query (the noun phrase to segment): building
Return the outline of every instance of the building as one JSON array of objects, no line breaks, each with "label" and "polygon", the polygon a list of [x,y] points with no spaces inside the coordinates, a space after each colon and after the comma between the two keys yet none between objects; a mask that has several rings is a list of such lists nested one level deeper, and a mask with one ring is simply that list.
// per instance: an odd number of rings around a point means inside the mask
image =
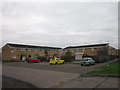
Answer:
[{"label": "building", "polygon": [[70,51],[73,57],[75,57],[75,60],[80,60],[84,57],[91,57],[97,60],[101,60],[100,61],[104,59],[104,60],[106,59],[107,60],[116,58],[116,57],[118,54],[118,50],[117,50],[111,46],[110,47],[109,43],[99,44],[90,45],[76,46],[70,46],[63,49],[58,47],[54,47],[42,46],[26,45],[18,44],[7,43],[6,45],[2,47],[2,60],[11,61],[19,61],[26,60],[26,58],[33,57],[46,57],[48,60],[48,58],[52,58],[54,56],[59,56],[57,57],[63,56],[67,53],[66,52]]},{"label": "building", "polygon": [[1,60],[2,57],[2,50],[0,48],[0,62],[2,59]]},{"label": "building", "polygon": [[97,44],[91,45],[77,46],[71,46],[64,48],[64,56],[66,52],[69,51],[71,52],[74,57],[75,55],[75,60],[80,60],[84,57],[87,56],[85,57],[91,56],[89,57],[94,57],[100,55],[98,56],[110,58],[110,56],[114,56],[118,54],[117,53],[116,49],[110,46],[109,47],[109,43],[105,43],[103,44]]},{"label": "building", "polygon": [[7,43],[4,47],[3,45],[2,52],[2,60],[11,61],[12,61],[26,60],[26,58],[32,57],[36,57],[40,56],[44,57],[42,56],[49,58],[47,57],[51,57],[55,55],[59,55],[59,50],[62,48],[54,47],[40,46],[26,45],[19,44],[15,44]]}]

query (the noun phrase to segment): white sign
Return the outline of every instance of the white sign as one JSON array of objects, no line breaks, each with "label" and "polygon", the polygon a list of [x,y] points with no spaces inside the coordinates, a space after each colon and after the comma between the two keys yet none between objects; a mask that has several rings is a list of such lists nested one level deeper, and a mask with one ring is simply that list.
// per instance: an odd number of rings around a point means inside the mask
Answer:
[{"label": "white sign", "polygon": [[14,51],[11,51],[12,54]]},{"label": "white sign", "polygon": [[76,52],[78,53],[74,53],[77,54],[85,54],[82,52]]},{"label": "white sign", "polygon": [[13,56],[14,59],[16,59],[16,56]]}]

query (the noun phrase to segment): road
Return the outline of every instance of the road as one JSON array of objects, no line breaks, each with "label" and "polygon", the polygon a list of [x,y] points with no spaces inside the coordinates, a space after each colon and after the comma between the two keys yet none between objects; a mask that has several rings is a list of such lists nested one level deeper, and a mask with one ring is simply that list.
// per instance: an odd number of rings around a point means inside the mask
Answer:
[{"label": "road", "polygon": [[49,65],[49,63],[48,62],[34,63],[20,62],[13,62],[9,63],[4,63],[3,66],[6,65],[18,67],[20,67],[24,68],[22,67],[27,68],[38,69],[45,70],[56,71],[65,72],[72,73],[81,74],[79,75],[84,74],[88,72],[93,70],[98,67],[106,64],[107,63],[98,64],[90,66],[80,66],[82,65],[75,63],[77,64],[71,63],[67,63],[59,65]]},{"label": "road", "polygon": [[55,71],[43,70],[38,69],[26,68],[19,67],[7,66],[3,66],[3,73],[1,73],[5,76],[13,78],[27,82],[31,83],[32,84],[38,88],[48,88],[53,87],[57,85],[58,85],[63,82],[67,82],[68,81],[76,78],[79,77],[79,74],[70,73],[62,72]]},{"label": "road", "polygon": [[106,77],[81,77],[81,75],[86,73],[92,70],[93,70],[98,67],[105,64],[97,64],[93,66],[80,66],[80,64],[76,64],[68,63],[60,65],[49,65],[49,63],[43,63],[45,62],[39,63],[35,63],[17,62],[13,62],[11,63],[7,63],[3,64],[3,75],[6,76],[20,80],[31,83],[32,84],[38,88],[118,88],[118,78]]},{"label": "road", "polygon": [[4,76],[2,78],[3,83],[2,81],[2,88],[11,88],[9,87],[16,88],[37,88],[35,86],[29,83],[27,83],[23,81],[12,78]]}]

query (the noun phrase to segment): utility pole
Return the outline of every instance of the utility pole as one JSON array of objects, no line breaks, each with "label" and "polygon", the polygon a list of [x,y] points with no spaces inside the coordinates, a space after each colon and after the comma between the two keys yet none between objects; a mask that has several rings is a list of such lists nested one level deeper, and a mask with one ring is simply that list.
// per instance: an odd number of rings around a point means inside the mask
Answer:
[{"label": "utility pole", "polygon": [[26,61],[27,59],[27,48],[28,48],[26,44]]}]

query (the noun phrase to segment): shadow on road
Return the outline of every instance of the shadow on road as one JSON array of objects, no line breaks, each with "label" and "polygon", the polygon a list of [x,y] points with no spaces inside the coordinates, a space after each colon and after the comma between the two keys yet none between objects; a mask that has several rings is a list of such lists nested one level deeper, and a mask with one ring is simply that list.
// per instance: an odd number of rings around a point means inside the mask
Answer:
[{"label": "shadow on road", "polygon": [[4,76],[2,76],[2,88],[37,88],[31,84],[18,80],[8,77]]}]

